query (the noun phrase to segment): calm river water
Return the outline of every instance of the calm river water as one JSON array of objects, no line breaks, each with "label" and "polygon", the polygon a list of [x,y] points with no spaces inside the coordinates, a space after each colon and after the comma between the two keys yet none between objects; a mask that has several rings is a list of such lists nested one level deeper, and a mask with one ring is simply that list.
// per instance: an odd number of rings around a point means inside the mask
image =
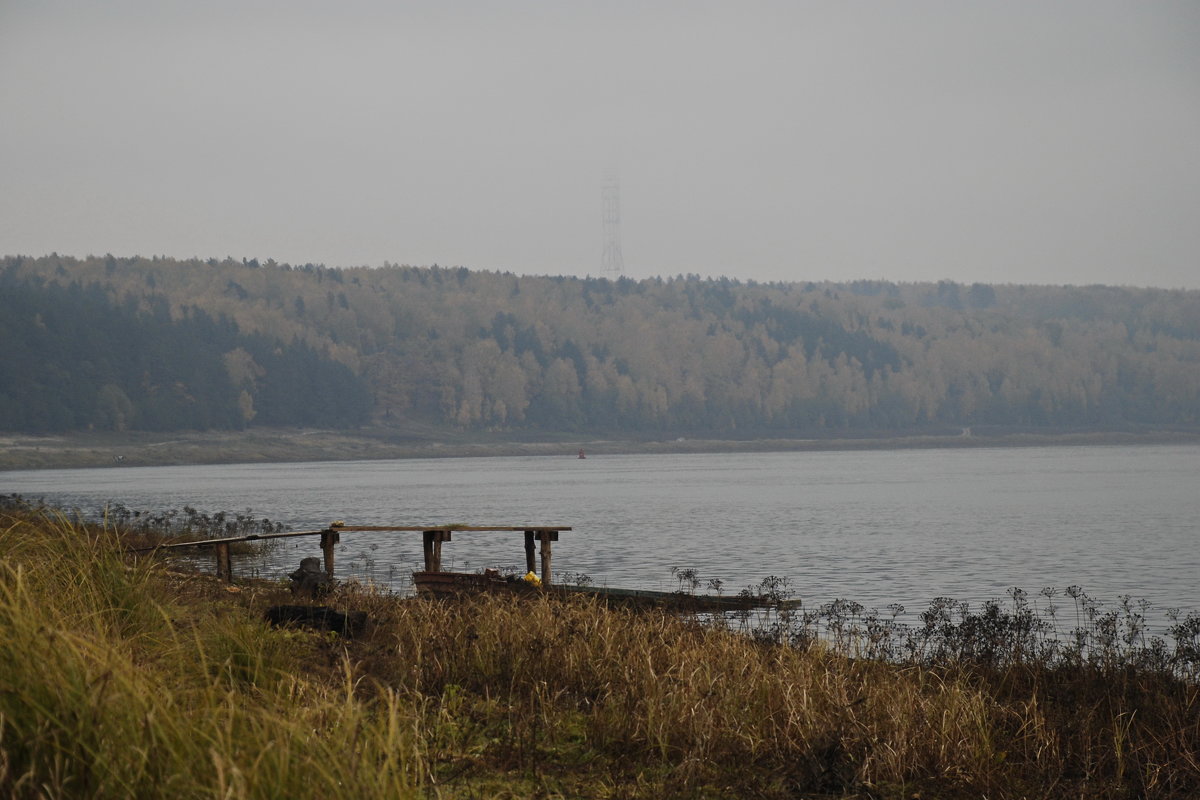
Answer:
[{"label": "calm river water", "polygon": [[[695,568],[702,582],[717,578],[732,592],[772,575],[787,577],[808,606],[840,597],[881,609],[893,602],[919,612],[937,595],[974,602],[1004,597],[1010,587],[1024,588],[1034,600],[1042,587],[1064,588],[1075,584],[1110,606],[1123,594],[1150,601],[1159,627],[1164,609],[1200,610],[1200,445],[786,453],[530,457],[0,472],[0,494],[17,493],[93,513],[111,499],[136,509],[161,510],[191,505],[205,512],[250,510],[300,530],[323,527],[336,519],[363,525],[532,524],[572,526],[555,548],[555,570],[586,573],[599,585],[675,590],[671,567]],[[404,588],[421,560],[420,534],[346,533],[338,550],[338,572]],[[444,567],[465,570],[523,565],[521,534],[460,533],[444,548]],[[315,538],[287,539],[259,572],[281,576],[306,555],[320,555]]]}]

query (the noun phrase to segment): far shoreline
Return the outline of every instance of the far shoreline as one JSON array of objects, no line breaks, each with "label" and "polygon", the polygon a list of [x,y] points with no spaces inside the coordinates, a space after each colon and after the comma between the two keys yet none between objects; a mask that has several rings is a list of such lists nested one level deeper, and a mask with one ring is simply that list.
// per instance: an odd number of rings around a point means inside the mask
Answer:
[{"label": "far shoreline", "polygon": [[577,457],[581,448],[587,456],[656,454],[800,452],[1058,446],[1109,446],[1155,444],[1188,444],[1200,442],[1200,426],[1157,429],[1123,430],[986,430],[978,433],[968,429],[903,434],[872,434],[814,437],[703,438],[685,435],[656,438],[602,438],[567,432],[541,435],[538,440],[486,433],[474,435],[457,431],[402,431],[391,429],[340,431],[305,429],[251,429],[244,431],[148,433],[144,432],[47,435],[0,434],[0,471],[117,467],[319,462],[444,458],[535,456]]}]

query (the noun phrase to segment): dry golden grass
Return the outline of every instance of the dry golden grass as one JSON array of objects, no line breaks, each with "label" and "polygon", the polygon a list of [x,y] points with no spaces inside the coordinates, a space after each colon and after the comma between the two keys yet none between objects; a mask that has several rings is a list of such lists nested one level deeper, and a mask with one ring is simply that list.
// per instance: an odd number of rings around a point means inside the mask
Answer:
[{"label": "dry golden grass", "polygon": [[368,611],[373,622],[358,638],[265,626],[263,608],[292,598],[270,584],[244,584],[236,592],[206,576],[182,575],[120,557],[117,535],[42,514],[0,514],[0,518],[0,793],[18,797],[572,797],[1185,798],[1200,794],[1200,689],[1163,673],[1022,663],[995,670],[961,663],[899,664],[849,658],[824,645],[798,649],[668,615],[607,609],[592,601],[494,596],[449,602],[403,599],[348,587],[331,604]]}]

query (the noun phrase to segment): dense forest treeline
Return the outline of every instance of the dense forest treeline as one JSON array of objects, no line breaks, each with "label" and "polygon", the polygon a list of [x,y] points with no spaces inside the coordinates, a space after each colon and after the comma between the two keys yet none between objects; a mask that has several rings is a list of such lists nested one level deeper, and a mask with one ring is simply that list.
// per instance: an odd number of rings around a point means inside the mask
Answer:
[{"label": "dense forest treeline", "polygon": [[1106,426],[1200,424],[1200,292],[1141,288],[888,283],[761,283],[683,276],[667,279],[536,277],[435,266],[332,269],[252,261],[98,257],[48,257],[0,260],[3,352],[0,356],[0,430],[235,428],[247,425],[349,426],[414,420],[472,428],[529,428],[602,431],[827,432],[852,429],[897,430],[932,425]]},{"label": "dense forest treeline", "polygon": [[279,343],[261,334],[240,334],[237,324],[225,317],[215,319],[198,306],[183,306],[173,315],[165,296],[150,297],[144,308],[133,297],[115,303],[98,284],[61,286],[33,280],[17,280],[9,272],[0,276],[0,316],[3,320],[3,354],[0,358],[0,428],[25,431],[59,431],[86,428],[125,430],[231,429],[255,422],[263,424],[340,426],[366,422],[371,405],[363,381],[346,366],[316,352],[303,342]]}]

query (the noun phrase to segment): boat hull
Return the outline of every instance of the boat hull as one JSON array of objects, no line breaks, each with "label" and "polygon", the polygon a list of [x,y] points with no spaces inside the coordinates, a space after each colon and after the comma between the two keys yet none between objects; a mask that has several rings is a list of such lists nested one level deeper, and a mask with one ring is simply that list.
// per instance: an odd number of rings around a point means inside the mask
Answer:
[{"label": "boat hull", "polygon": [[436,596],[452,596],[466,594],[493,593],[532,594],[539,593],[563,596],[585,596],[595,598],[609,605],[694,611],[731,611],[782,605],[762,596],[734,595],[730,596],[698,595],[686,593],[556,584],[548,587],[533,586],[519,579],[511,581],[497,576],[474,573],[425,571],[413,573],[413,582],[418,593]]}]

